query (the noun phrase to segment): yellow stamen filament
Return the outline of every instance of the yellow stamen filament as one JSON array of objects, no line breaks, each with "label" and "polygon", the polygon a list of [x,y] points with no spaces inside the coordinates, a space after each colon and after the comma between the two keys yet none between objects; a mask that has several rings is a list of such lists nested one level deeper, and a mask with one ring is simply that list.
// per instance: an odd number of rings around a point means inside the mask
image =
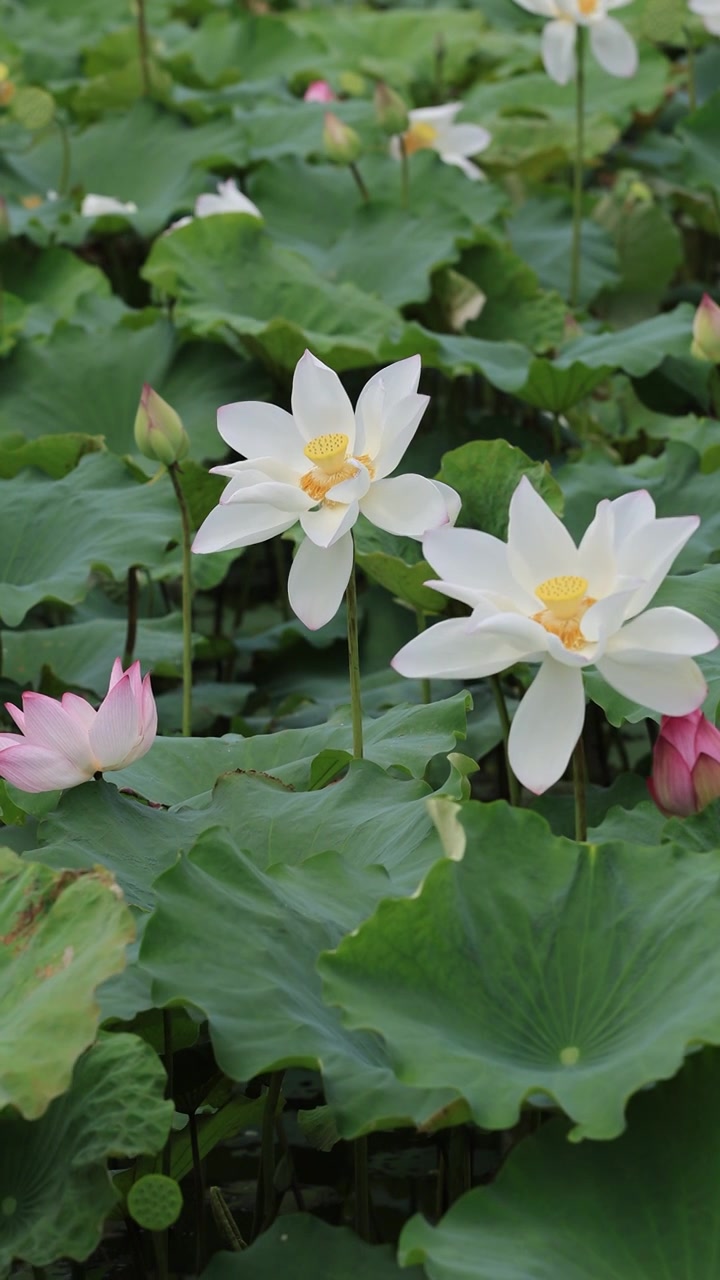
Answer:
[{"label": "yellow stamen filament", "polygon": [[533,620],[537,621],[549,632],[557,636],[566,648],[573,650],[582,649],[587,642],[582,632],[581,624],[583,616],[591,605],[595,603],[595,599],[586,594],[588,586],[587,580],[578,576],[560,576],[544,580],[535,590],[535,595],[546,605],[544,609],[533,615]]},{"label": "yellow stamen filament", "polygon": [[[357,466],[347,458],[349,439],[345,433],[330,433],[313,438],[305,447],[304,454],[314,464],[312,469],[303,475],[300,480],[300,487],[313,501],[320,502],[326,501],[326,495],[331,488],[345,480],[353,478],[358,472]],[[374,474],[368,457],[364,455],[357,460],[366,466],[372,476]]]},{"label": "yellow stamen filament", "polygon": [[578,0],[578,8],[582,16],[587,17],[594,15],[597,10],[598,6],[597,0]]},{"label": "yellow stamen filament", "polygon": [[415,122],[403,135],[404,148],[407,155],[413,154],[419,150],[431,148],[438,135],[437,128],[425,122]]}]

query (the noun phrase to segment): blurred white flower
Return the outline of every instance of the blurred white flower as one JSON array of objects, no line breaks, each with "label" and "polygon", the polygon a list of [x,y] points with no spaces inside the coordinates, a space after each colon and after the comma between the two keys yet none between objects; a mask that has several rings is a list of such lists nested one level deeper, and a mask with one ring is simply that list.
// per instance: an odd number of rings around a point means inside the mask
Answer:
[{"label": "blurred white flower", "polygon": [[[491,134],[479,125],[453,122],[464,104],[460,101],[433,107],[414,109],[409,112],[409,128],[402,136],[405,152],[409,155],[419,150],[431,149],[437,152],[443,162],[461,168],[470,179],[477,180],[484,176],[482,170],[467,158],[486,149],[491,141]],[[390,147],[392,155],[397,159],[401,157],[400,135],[391,139]]]},{"label": "blurred white flower", "polygon": [[234,179],[218,182],[216,193],[201,193],[196,199],[193,215],[187,215],[171,224],[166,230],[165,234],[187,225],[197,217],[202,218],[228,213],[243,213],[258,219],[262,219],[262,214],[255,204],[239,190]]},{"label": "blurred white flower", "polygon": [[[137,212],[137,205],[133,202],[123,202],[113,197],[94,194],[86,194],[83,199],[80,212],[83,217],[97,217],[115,214],[128,214]],[[48,199],[53,198],[48,192]]]},{"label": "blurred white flower", "polygon": [[[559,84],[567,84],[574,78],[576,67],[575,51],[578,25],[588,29],[592,53],[602,68],[612,75],[620,77],[631,77],[637,71],[638,59],[637,49],[633,39],[620,22],[608,16],[608,11],[624,6],[632,0],[514,0],[518,5],[527,11],[549,19],[542,33],[542,57],[547,74]],[[700,4],[709,0],[698,0]]]},{"label": "blurred white flower", "polygon": [[205,553],[260,543],[300,522],[306,536],[294,558],[288,582],[289,601],[295,613],[311,630],[325,625],[337,612],[351,573],[354,553],[351,531],[360,513],[382,530],[418,539],[428,530],[456,519],[461,504],[456,492],[443,484],[412,473],[389,478],[412,441],[429,399],[417,393],[421,364],[419,355],[397,362],[375,374],[362,389],[355,411],[336,373],[306,350],[295,370],[292,392],[292,415],[271,404],[251,401],[226,405],[218,411],[218,429],[224,441],[248,460],[212,468],[230,479],[217,507],[212,510],[196,535],[193,551]]},{"label": "blurred white flower", "polygon": [[715,35],[720,36],[720,0],[689,0],[689,8],[693,13],[701,18],[708,32]]}]

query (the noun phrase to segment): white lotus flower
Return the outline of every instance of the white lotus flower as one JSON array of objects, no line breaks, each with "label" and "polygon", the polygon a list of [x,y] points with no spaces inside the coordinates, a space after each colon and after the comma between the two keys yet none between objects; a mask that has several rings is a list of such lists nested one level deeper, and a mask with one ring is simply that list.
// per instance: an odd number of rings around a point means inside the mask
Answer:
[{"label": "white lotus flower", "polygon": [[193,550],[202,553],[241,547],[263,541],[290,528],[299,520],[306,535],[295,556],[288,581],[289,601],[297,616],[312,630],[324,625],[337,613],[353,564],[352,528],[361,512],[380,529],[419,539],[428,530],[456,518],[461,501],[449,486],[410,473],[388,479],[413,439],[429,398],[417,393],[421,364],[419,355],[402,360],[375,374],[362,389],[355,412],[337,374],[306,350],[295,370],[292,392],[292,415],[272,404],[248,401],[223,406],[218,413],[218,430],[224,441],[248,460],[212,468],[230,479],[218,505],[206,518],[195,539]]},{"label": "white lotus flower", "polygon": [[[491,134],[480,126],[465,123],[454,124],[455,117],[464,105],[461,101],[433,107],[414,109],[409,112],[409,128],[402,136],[407,155],[423,149],[431,149],[437,152],[443,162],[461,168],[466,175],[474,181],[484,177],[482,170],[467,158],[486,149],[491,141]],[[400,138],[395,136],[390,143],[391,154],[397,159],[401,157]]]},{"label": "white lotus flower", "polygon": [[[137,205],[131,201],[125,203],[113,197],[88,193],[83,199],[80,212],[82,216],[95,218],[106,215],[117,214],[128,214],[138,212]],[[48,199],[52,198],[48,192]]]},{"label": "white lotus flower", "polygon": [[201,193],[196,199],[193,215],[187,215],[172,223],[163,234],[167,234],[190,223],[197,217],[203,218],[220,214],[240,212],[262,220],[263,216],[257,206],[239,190],[233,178],[218,184],[216,193],[209,192]]},{"label": "white lotus flower", "polygon": [[712,34],[720,36],[720,0],[689,0],[689,7],[692,12],[701,18],[708,32]]},{"label": "white lotus flower", "polygon": [[426,584],[473,607],[472,617],[439,622],[408,643],[391,663],[404,676],[460,679],[493,675],[518,662],[541,662],[540,670],[514,716],[509,741],[509,759],[516,776],[532,791],[539,795],[562,776],[583,727],[585,708],[582,671],[593,663],[613,689],[647,707],[674,717],[699,708],[706,694],[705,680],[691,657],[714,649],[718,636],[704,623],[682,609],[664,606],[644,611],[680,550],[700,523],[696,516],[656,519],[653,499],[644,490],[600,502],[579,547],[525,477],[512,496],[507,544],[485,533],[464,529],[442,529],[429,533],[423,541],[423,554],[442,579]]},{"label": "white lotus flower", "polygon": [[545,69],[550,77],[559,84],[566,84],[574,78],[576,67],[575,50],[578,26],[588,27],[591,50],[599,65],[610,74],[619,77],[631,77],[637,69],[638,55],[634,40],[620,22],[608,16],[608,11],[628,4],[632,0],[514,0],[520,7],[534,14],[551,19],[542,30],[542,56]]}]

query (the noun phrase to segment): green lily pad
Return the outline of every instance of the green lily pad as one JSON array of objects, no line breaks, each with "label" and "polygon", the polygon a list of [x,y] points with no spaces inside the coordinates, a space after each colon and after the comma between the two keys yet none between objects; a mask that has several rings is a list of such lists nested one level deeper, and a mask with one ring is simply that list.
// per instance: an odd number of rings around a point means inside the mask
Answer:
[{"label": "green lily pad", "polygon": [[218,1253],[203,1273],[202,1280],[275,1280],[281,1276],[286,1280],[403,1280],[420,1280],[422,1273],[417,1267],[401,1272],[395,1259],[394,1252],[389,1246],[369,1246],[346,1227],[331,1227],[319,1218],[304,1214],[281,1216],[250,1248],[238,1254]]},{"label": "green lily pad", "polygon": [[720,853],[684,857],[676,845],[646,848],[618,841],[594,847],[554,837],[540,817],[499,802],[487,806],[471,802],[455,810],[450,851],[455,859],[434,865],[416,898],[382,903],[372,918],[319,963],[328,1002],[340,1006],[346,1026],[369,1028],[384,1036],[399,1081],[415,1087],[454,1089],[467,1100],[476,1123],[493,1130],[515,1125],[523,1103],[539,1094],[564,1110],[574,1123],[573,1137],[613,1138],[623,1131],[626,1099],[643,1086],[676,1073],[691,1042],[720,1043],[720,957],[714,943],[720,918]]},{"label": "green lily pad", "polygon": [[[180,1003],[196,1007],[207,1017],[217,1063],[232,1079],[245,1080],[263,1071],[295,1065],[322,1069],[327,1102],[334,1110],[339,1132],[345,1137],[434,1115],[455,1097],[451,1089],[410,1089],[393,1078],[383,1041],[376,1034],[344,1031],[337,1012],[324,1006],[315,965],[318,955],[360,922],[393,887],[383,865],[357,867],[351,855],[319,854],[298,866],[276,865],[264,873],[219,830],[204,833],[186,856],[155,882],[156,907],[146,926],[140,953],[141,966],[152,976],[154,1004]],[[229,973],[237,975],[237,981],[227,982]]]},{"label": "green lily pad", "polygon": [[74,318],[80,301],[90,295],[107,299],[111,292],[108,277],[97,267],[91,266],[69,251],[56,246],[37,255],[24,252],[15,242],[11,253],[6,251],[2,256],[2,276],[5,287],[21,298],[28,308],[23,334],[28,337],[50,333],[59,319],[69,320]]},{"label": "green lily pad", "polygon": [[30,1122],[7,1110],[0,1117],[0,1209],[3,1227],[0,1236],[0,1269],[4,1272],[14,1257],[41,1268],[60,1257],[82,1260],[92,1252],[101,1238],[103,1219],[118,1200],[107,1167],[108,1159],[157,1152],[166,1142],[174,1104],[164,1099],[165,1072],[158,1057],[148,1044],[131,1034],[105,1035],[77,1061],[68,1093],[54,1100],[41,1118]]},{"label": "green lily pad", "polygon": [[134,924],[111,875],[101,870],[78,873],[55,872],[37,864],[24,862],[9,850],[0,850],[0,882],[2,887],[0,922],[2,953],[0,972],[0,1109],[11,1105],[30,1121],[42,1115],[53,1098],[68,1088],[76,1059],[93,1040],[100,1018],[94,992],[102,981],[125,968],[125,948],[134,936]]},{"label": "green lily pad", "polygon": [[[508,228],[514,250],[535,271],[543,287],[558,289],[564,297],[569,297],[572,228],[570,208],[565,199],[561,197],[556,199],[530,198],[513,217]],[[584,305],[590,303],[601,289],[619,281],[619,263],[616,249],[609,235],[597,223],[585,218],[582,224],[582,248],[579,302]]]},{"label": "green lily pad", "polygon": [[399,1248],[400,1265],[421,1264],[429,1280],[539,1280],[597,1280],[601,1275],[616,1280],[656,1280],[659,1275],[710,1280],[716,1275],[720,1222],[713,1175],[720,1159],[720,1055],[714,1050],[691,1057],[677,1078],[630,1102],[628,1131],[612,1143],[584,1143],[575,1148],[566,1142],[566,1124],[559,1120],[543,1125],[540,1131],[517,1146],[491,1186],[474,1189],[459,1200],[435,1228],[418,1215],[402,1231]]},{"label": "green lily pad", "polygon": [[507,537],[509,504],[513,493],[522,477],[526,476],[554,512],[560,515],[563,509],[563,494],[546,464],[535,462],[518,448],[501,439],[490,441],[472,441],[444,454],[437,478],[451,486],[460,494],[462,505],[457,524],[479,529],[503,540]]}]

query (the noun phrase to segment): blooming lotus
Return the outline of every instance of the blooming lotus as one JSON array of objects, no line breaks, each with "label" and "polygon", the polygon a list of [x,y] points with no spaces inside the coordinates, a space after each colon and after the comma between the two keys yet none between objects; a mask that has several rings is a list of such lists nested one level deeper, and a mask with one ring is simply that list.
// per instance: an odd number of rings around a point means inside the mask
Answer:
[{"label": "blooming lotus", "polygon": [[671,565],[700,522],[694,516],[656,519],[654,501],[644,490],[601,502],[579,546],[524,476],[512,496],[507,544],[485,533],[464,529],[442,529],[428,533],[423,542],[424,556],[441,577],[427,585],[472,607],[472,617],[440,621],[401,649],[391,664],[404,676],[460,679],[490,676],[518,662],[541,663],[540,670],[514,715],[509,741],[509,760],[518,779],[539,795],[562,776],[582,730],[585,712],[582,672],[593,664],[612,688],[642,705],[669,715],[682,716],[700,706],[706,694],[705,680],[692,657],[714,649],[718,638],[706,624],[684,610],[668,606],[646,609]]},{"label": "blooming lotus", "polygon": [[257,206],[239,190],[234,179],[229,179],[217,184],[216,193],[208,192],[201,193],[196,199],[193,214],[182,217],[169,226],[164,235],[190,223],[197,217],[201,218],[228,213],[243,213],[259,219],[263,216]]},{"label": "blooming lotus", "polygon": [[578,27],[588,28],[592,54],[602,68],[610,74],[619,77],[631,77],[637,69],[638,57],[635,42],[620,22],[608,16],[608,11],[627,5],[631,0],[514,0],[524,9],[534,14],[550,19],[542,31],[542,57],[546,73],[559,84],[565,84],[574,78],[576,65],[575,49]]},{"label": "blooming lotus", "polygon": [[720,796],[720,732],[698,709],[682,717],[663,717],[660,733],[654,747],[652,770],[648,785],[651,796],[660,810],[669,815],[685,816],[698,811]]},{"label": "blooming lotus", "polygon": [[712,34],[720,36],[720,0],[689,0],[689,7],[692,12],[701,18],[707,31]]},{"label": "blooming lotus", "polygon": [[[125,203],[113,197],[89,193],[83,197],[80,211],[82,216],[96,218],[101,216],[117,214],[124,215],[138,212],[137,205],[131,201]],[[52,194],[48,192],[48,199],[52,198]]]},{"label": "blooming lotus", "polygon": [[[414,109],[409,112],[409,127],[402,137],[405,153],[409,155],[419,150],[431,149],[437,152],[444,163],[458,167],[472,180],[478,180],[484,176],[481,169],[468,158],[486,149],[491,141],[491,134],[480,126],[466,123],[454,124],[455,118],[463,105],[461,101],[433,107]],[[401,154],[400,137],[391,139],[391,152],[398,160]]]},{"label": "blooming lotus", "polygon": [[193,550],[200,553],[236,548],[264,541],[300,522],[306,536],[295,555],[288,582],[289,600],[295,613],[311,630],[321,627],[337,613],[353,564],[352,528],[361,512],[380,529],[420,539],[426,531],[456,518],[461,503],[451,488],[413,473],[390,478],[412,440],[429,399],[417,393],[421,362],[419,355],[402,360],[375,374],[362,389],[355,412],[337,374],[306,350],[295,369],[292,391],[292,415],[271,404],[248,401],[223,406],[218,413],[218,430],[223,440],[247,460],[212,468],[230,480],[217,506],[206,518],[195,539]]},{"label": "blooming lotus", "polygon": [[26,792],[39,792],[72,787],[89,780],[97,773],[124,768],[145,754],[151,746],[157,732],[157,714],[149,676],[141,679],[139,662],[135,662],[124,672],[119,657],[113,665],[106,697],[96,711],[84,698],[68,692],[58,701],[39,693],[29,692],[22,695],[22,710],[8,703],[6,708],[21,733],[0,733],[0,776]]}]

